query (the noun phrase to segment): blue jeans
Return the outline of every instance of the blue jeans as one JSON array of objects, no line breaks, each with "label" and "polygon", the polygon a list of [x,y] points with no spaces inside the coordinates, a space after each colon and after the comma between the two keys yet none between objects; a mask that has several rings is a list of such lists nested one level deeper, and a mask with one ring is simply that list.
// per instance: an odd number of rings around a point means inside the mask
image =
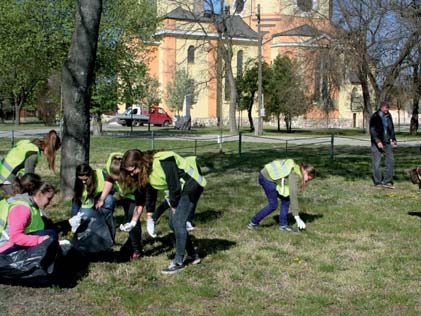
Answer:
[{"label": "blue jeans", "polygon": [[181,194],[181,197],[174,213],[171,208],[170,212],[170,228],[174,231],[175,235],[176,243],[176,253],[174,261],[179,264],[183,263],[185,252],[190,256],[194,255],[196,251],[193,246],[193,244],[186,229],[186,223],[189,216],[194,210],[198,201],[199,197],[203,190],[203,188],[198,185],[190,184],[188,190],[184,189]]},{"label": "blue jeans", "polygon": [[251,223],[257,224],[263,219],[278,208],[278,196],[281,201],[281,206],[279,216],[279,225],[283,226],[287,225],[287,219],[290,202],[289,197],[284,197],[278,194],[276,190],[276,183],[272,181],[267,180],[260,172],[259,175],[259,183],[262,187],[266,195],[268,202],[268,204],[262,209],[252,218]]},{"label": "blue jeans", "polygon": [[[78,203],[74,201],[72,201],[71,215],[74,216],[79,212],[80,212],[89,218],[93,216],[93,213],[95,209],[95,207],[89,208],[84,208]],[[113,212],[115,206],[115,202],[114,197],[110,194],[108,194],[105,199],[102,208],[110,211]],[[97,201],[97,198],[95,198],[94,203],[98,202]],[[106,212],[104,213],[108,213],[110,212]]]}]

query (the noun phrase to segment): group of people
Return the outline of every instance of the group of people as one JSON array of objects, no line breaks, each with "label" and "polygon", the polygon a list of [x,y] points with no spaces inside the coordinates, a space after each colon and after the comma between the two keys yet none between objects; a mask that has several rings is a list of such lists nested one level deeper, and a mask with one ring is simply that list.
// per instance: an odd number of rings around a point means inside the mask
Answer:
[{"label": "group of people", "polygon": [[[54,169],[55,154],[60,147],[60,139],[55,131],[50,131],[42,140],[38,139],[32,141],[24,140],[19,142],[9,151],[0,164],[0,185],[10,197],[0,202],[0,257],[18,251],[38,246],[47,240],[58,242],[58,231],[72,230],[76,235],[82,222],[98,216],[102,217],[113,242],[116,230],[116,225],[113,213],[116,205],[123,206],[126,222],[120,225],[120,229],[128,233],[128,239],[125,245],[133,260],[142,257],[142,231],[139,219],[146,207],[146,229],[150,236],[156,237],[155,224],[163,212],[169,210],[169,224],[175,235],[175,257],[161,273],[170,274],[180,271],[188,264],[199,264],[201,259],[189,235],[189,231],[193,229],[192,221],[197,204],[206,183],[195,157],[183,157],[172,151],[142,151],[138,149],[131,149],[124,153],[116,152],[110,154],[104,169],[94,169],[87,163],[77,166],[71,213],[72,217],[56,226],[45,216],[43,209],[47,207],[54,195],[55,189],[51,184],[43,182],[34,172],[35,166],[42,153],[47,157],[49,167]],[[279,229],[284,232],[292,232],[296,230],[288,224],[288,212],[292,211],[298,229],[305,229],[306,225],[299,213],[298,194],[304,191],[305,185],[315,178],[316,172],[314,167],[305,163],[298,163],[291,159],[277,159],[266,164],[258,175],[258,180],[267,198],[267,204],[253,216],[247,225],[250,230],[258,229],[262,220],[278,208],[278,200],[280,200]],[[373,177],[374,185],[393,189],[393,147],[397,145],[393,124],[387,103],[382,103],[379,110],[374,113],[370,121],[371,147],[373,162]],[[421,167],[411,170],[411,180],[421,188]],[[165,193],[165,199],[156,207],[159,190]],[[384,155],[386,167],[383,177],[381,171],[381,159]]]},{"label": "group of people", "polygon": [[[142,151],[135,148],[124,153],[111,153],[104,169],[94,169],[88,164],[84,163],[77,166],[71,212],[72,217],[65,221],[67,225],[60,224],[61,231],[72,231],[77,237],[84,223],[98,223],[100,218],[108,225],[106,229],[114,242],[116,226],[113,214],[115,205],[121,205],[124,209],[126,221],[119,228],[129,234],[125,249],[129,251],[132,259],[140,258],[142,254],[141,227],[139,219],[145,207],[147,214],[147,231],[152,237],[156,237],[155,223],[164,210],[169,209],[169,223],[175,235],[176,254],[170,265],[161,271],[167,275],[183,269],[188,264],[199,264],[201,260],[188,232],[193,229],[192,220],[198,202],[206,182],[196,161],[196,157],[182,157],[173,151]],[[49,162],[54,162],[55,154],[60,147],[60,139],[55,131],[50,131],[43,140],[23,141],[16,143],[0,163],[1,186],[9,197],[1,201],[0,208],[1,237],[0,242],[0,262],[2,257],[17,251],[31,250],[42,245],[49,238],[58,244],[58,229],[45,215],[44,208],[48,206],[55,193],[54,187],[50,184],[43,182],[39,176],[33,173],[36,164],[42,153],[46,155]],[[77,249],[90,249],[85,247],[77,247],[81,242],[95,240],[84,237],[69,241]],[[159,191],[165,192],[165,199],[155,211]],[[31,165],[26,160],[32,160]],[[54,163],[49,166],[54,168]]]}]

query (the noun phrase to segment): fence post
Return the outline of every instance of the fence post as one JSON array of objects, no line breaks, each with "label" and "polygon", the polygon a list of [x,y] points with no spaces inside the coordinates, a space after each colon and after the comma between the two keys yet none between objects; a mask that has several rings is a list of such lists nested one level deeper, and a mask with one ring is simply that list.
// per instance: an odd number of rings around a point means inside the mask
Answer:
[{"label": "fence post", "polygon": [[287,159],[288,153],[288,140],[285,140],[285,156]]},{"label": "fence post", "polygon": [[222,129],[221,129],[219,137],[219,153],[222,153],[223,151],[222,144],[223,142]]},{"label": "fence post", "polygon": [[241,155],[242,147],[241,148],[242,144],[242,132],[239,132],[239,136],[238,151],[238,156],[240,159]]},{"label": "fence post", "polygon": [[331,137],[331,141],[330,152],[330,159],[333,160],[334,158],[334,136],[332,133]]},{"label": "fence post", "polygon": [[11,133],[11,147],[15,146],[14,145],[14,131],[12,128]]},{"label": "fence post", "polygon": [[154,150],[154,132],[152,129],[151,134],[151,150]]}]

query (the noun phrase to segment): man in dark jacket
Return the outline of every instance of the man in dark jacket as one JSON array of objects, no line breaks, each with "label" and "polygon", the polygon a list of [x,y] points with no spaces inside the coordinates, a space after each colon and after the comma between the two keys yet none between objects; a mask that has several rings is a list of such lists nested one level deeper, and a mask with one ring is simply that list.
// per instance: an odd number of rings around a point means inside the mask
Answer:
[{"label": "man in dark jacket", "polygon": [[[394,156],[392,147],[397,147],[397,141],[395,136],[394,127],[391,114],[389,112],[389,106],[386,102],[382,102],[378,111],[373,114],[370,119],[370,126],[371,146],[373,165],[373,180],[376,187],[381,186],[392,189],[394,189],[393,181],[394,167]],[[383,153],[385,158],[385,166],[384,175],[382,178],[381,164],[381,160]]]}]

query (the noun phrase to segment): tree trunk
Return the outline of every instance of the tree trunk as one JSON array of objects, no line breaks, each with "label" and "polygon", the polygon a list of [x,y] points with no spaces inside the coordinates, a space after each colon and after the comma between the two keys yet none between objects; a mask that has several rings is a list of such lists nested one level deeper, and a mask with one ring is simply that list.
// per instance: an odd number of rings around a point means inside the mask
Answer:
[{"label": "tree trunk", "polygon": [[368,82],[367,77],[367,71],[364,66],[359,69],[359,78],[362,90],[363,96],[363,126],[365,130],[367,134],[369,130],[369,122],[372,111],[370,99],[370,95]]},{"label": "tree trunk", "polygon": [[17,97],[19,96],[14,95],[14,101],[15,119],[15,125],[18,126],[20,125],[20,113],[24,100],[22,96]]},{"label": "tree trunk", "polygon": [[250,99],[250,102],[247,108],[248,118],[250,125],[250,132],[254,132],[255,128],[254,129],[254,124],[252,116],[252,112],[254,100],[254,93],[252,93],[252,95]]},{"label": "tree trunk", "polygon": [[228,80],[230,87],[230,101],[229,116],[230,132],[232,136],[238,134],[238,128],[236,122],[237,95],[237,89],[235,79],[233,73],[231,62],[232,62],[232,58],[231,47],[227,49],[230,50],[224,54],[225,58],[225,74],[228,78]]},{"label": "tree trunk", "polygon": [[62,96],[64,115],[61,158],[61,191],[65,199],[70,199],[73,195],[73,191],[75,176],[75,169],[78,164],[89,161],[90,127],[89,116],[90,96],[97,46],[99,27],[102,10],[102,0],[77,0],[76,7],[76,15],[75,26],[70,49],[62,71]]},{"label": "tree trunk", "polygon": [[217,50],[216,71],[216,85],[217,85],[216,89],[217,89],[216,93],[217,121],[217,126],[222,128],[223,124],[223,111],[222,104],[223,106],[222,93],[222,89],[223,67],[223,60],[222,56],[223,56],[222,50],[220,42],[218,42]]},{"label": "tree trunk", "polygon": [[418,58],[417,62],[414,66],[413,71],[413,86],[412,109],[412,114],[410,122],[410,134],[416,136],[419,125],[418,115],[419,113],[419,103],[421,95],[421,44],[418,47]]},{"label": "tree trunk", "polygon": [[281,131],[280,128],[280,114],[278,114],[277,117],[277,131],[280,132]]},{"label": "tree trunk", "polygon": [[287,116],[285,116],[284,119],[286,125],[286,129],[287,133],[291,133],[291,129],[292,119]]},{"label": "tree trunk", "polygon": [[92,127],[93,135],[96,136],[100,136],[102,133],[102,125],[101,114],[99,113],[95,113],[92,118]]}]

